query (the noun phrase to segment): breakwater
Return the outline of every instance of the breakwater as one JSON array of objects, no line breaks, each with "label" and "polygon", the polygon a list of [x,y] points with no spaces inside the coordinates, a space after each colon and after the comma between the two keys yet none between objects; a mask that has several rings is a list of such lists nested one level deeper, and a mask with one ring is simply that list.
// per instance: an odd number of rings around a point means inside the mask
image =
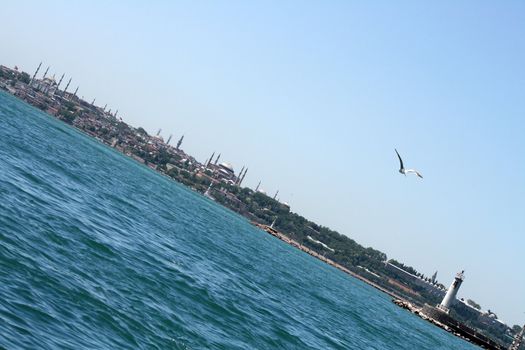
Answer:
[{"label": "breakwater", "polygon": [[348,274],[366,283],[380,291],[392,297],[392,302],[401,307],[408,310],[416,315],[442,329],[460,338],[486,349],[493,350],[505,350],[504,347],[478,332],[455,320],[447,314],[433,307],[426,305],[422,307],[417,306],[411,303],[394,292],[385,288],[331,260],[281,233],[272,227],[264,224],[252,222],[253,225],[286,243]]},{"label": "breakwater", "polygon": [[406,309],[425,320],[461,338],[485,349],[492,350],[506,350],[506,348],[471,328],[459,322],[443,311],[435,307],[428,305],[421,307],[412,304],[402,299],[392,299],[393,303],[405,309]]}]

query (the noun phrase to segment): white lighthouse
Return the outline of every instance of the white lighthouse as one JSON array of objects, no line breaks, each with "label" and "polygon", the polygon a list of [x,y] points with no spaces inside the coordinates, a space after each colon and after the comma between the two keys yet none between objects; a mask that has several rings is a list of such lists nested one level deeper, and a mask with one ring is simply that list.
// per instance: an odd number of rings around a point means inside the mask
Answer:
[{"label": "white lighthouse", "polygon": [[455,278],[442,301],[438,306],[438,308],[447,313],[449,313],[449,310],[450,306],[455,299],[458,291],[464,279],[464,271],[462,271],[457,274]]}]

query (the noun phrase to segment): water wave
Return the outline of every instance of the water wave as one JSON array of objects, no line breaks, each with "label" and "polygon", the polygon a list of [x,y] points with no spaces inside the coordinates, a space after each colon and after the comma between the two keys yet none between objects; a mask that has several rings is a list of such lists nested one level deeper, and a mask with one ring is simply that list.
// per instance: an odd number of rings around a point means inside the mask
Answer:
[{"label": "water wave", "polygon": [[8,95],[0,93],[0,294],[0,348],[123,349],[470,349],[474,347],[426,323],[393,305],[385,295],[252,227],[246,220],[140,165]]}]

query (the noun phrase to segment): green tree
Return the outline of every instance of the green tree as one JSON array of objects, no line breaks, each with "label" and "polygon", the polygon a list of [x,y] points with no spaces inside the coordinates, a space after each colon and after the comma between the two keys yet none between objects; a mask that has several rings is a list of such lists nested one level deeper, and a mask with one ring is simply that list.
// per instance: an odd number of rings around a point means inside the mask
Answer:
[{"label": "green tree", "polygon": [[481,306],[477,303],[474,301],[470,299],[467,299],[466,301],[468,305],[469,305],[479,310],[481,310]]},{"label": "green tree", "polygon": [[29,84],[30,80],[30,76],[25,72],[23,72],[18,76],[18,80],[24,83]]},{"label": "green tree", "polygon": [[513,334],[517,334],[521,331],[522,327],[518,325],[513,325],[511,329]]}]

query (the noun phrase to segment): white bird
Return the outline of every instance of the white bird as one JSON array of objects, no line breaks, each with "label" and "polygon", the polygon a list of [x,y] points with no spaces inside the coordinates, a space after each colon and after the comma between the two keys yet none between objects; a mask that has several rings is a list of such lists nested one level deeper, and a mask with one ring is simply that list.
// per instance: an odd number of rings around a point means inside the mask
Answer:
[{"label": "white bird", "polygon": [[400,163],[400,167],[399,171],[400,173],[405,175],[405,176],[409,173],[413,173],[417,175],[418,177],[423,178],[423,177],[417,170],[413,169],[405,169],[403,163],[403,162],[396,148],[395,151],[399,159]]}]

